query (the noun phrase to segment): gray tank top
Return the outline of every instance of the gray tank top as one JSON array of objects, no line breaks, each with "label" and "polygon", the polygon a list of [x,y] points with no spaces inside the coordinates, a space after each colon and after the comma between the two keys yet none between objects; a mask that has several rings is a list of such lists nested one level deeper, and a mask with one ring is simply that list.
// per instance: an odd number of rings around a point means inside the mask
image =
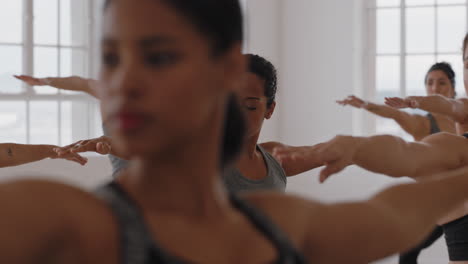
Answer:
[{"label": "gray tank top", "polygon": [[[284,192],[286,188],[287,179],[283,169],[276,159],[261,147],[257,146],[258,150],[262,153],[267,167],[267,175],[264,179],[258,180],[249,179],[243,176],[239,170],[233,167],[225,170],[222,177],[227,189],[231,192],[236,193],[240,191],[261,190],[278,190]],[[112,155],[107,155],[112,165],[112,177],[115,179],[122,170],[128,167],[129,161],[117,157]],[[103,124],[104,135],[109,137],[109,133]]]},{"label": "gray tank top", "polygon": [[441,131],[438,125],[436,120],[432,114],[430,113],[429,113],[426,115],[430,122],[430,134],[435,134],[441,132]]},{"label": "gray tank top", "polygon": [[287,180],[285,173],[283,169],[273,156],[264,150],[261,146],[257,146],[257,148],[262,154],[266,164],[267,168],[267,175],[265,178],[258,180],[251,179],[244,177],[240,171],[236,167],[231,167],[226,169],[223,174],[223,180],[227,188],[230,192],[235,193],[242,191],[265,190],[276,190],[284,192],[286,188]]},{"label": "gray tank top", "polygon": [[[112,177],[114,178],[124,169],[128,167],[129,163],[129,161],[122,159],[113,155],[108,155],[108,157],[111,163],[112,167]],[[108,128],[107,130],[104,124],[103,125],[103,131],[105,136],[109,136],[109,133]]]}]

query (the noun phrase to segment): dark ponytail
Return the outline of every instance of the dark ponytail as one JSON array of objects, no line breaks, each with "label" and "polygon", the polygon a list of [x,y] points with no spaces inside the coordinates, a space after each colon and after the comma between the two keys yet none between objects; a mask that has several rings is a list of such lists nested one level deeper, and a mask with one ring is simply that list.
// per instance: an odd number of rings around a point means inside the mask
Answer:
[{"label": "dark ponytail", "polygon": [[242,149],[244,141],[246,129],[245,120],[244,116],[237,99],[236,95],[231,95],[228,100],[226,111],[224,129],[224,136],[222,141],[221,162],[221,168],[224,168],[230,165],[237,157]]}]

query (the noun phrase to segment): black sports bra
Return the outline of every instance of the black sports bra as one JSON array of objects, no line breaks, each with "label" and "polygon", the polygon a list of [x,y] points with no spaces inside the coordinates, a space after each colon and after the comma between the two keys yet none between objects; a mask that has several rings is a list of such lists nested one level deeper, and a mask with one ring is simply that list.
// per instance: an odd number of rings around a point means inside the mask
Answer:
[{"label": "black sports bra", "polygon": [[[190,263],[167,253],[155,243],[150,233],[137,205],[117,183],[112,183],[99,189],[96,194],[110,206],[117,220],[120,230],[120,264],[186,264]],[[278,252],[278,259],[272,263],[279,264],[306,264],[305,258],[297,251],[289,240],[272,221],[258,210],[236,196],[231,194],[232,204],[248,218],[255,227],[273,243]]]}]

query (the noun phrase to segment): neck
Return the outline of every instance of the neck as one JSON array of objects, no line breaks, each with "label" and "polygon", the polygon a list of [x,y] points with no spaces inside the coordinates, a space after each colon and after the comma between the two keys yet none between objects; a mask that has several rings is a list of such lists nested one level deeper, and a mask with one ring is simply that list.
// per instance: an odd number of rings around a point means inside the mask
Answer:
[{"label": "neck", "polygon": [[[213,140],[213,138],[220,139],[219,129],[214,129],[209,133],[205,133],[190,143],[160,154],[135,159],[127,175],[121,178],[122,184],[137,201],[144,211],[173,212],[195,217],[218,217],[225,212],[229,203],[227,194],[220,180],[219,157],[219,144],[220,140]],[[181,148],[185,149],[182,153],[179,149]],[[212,127],[221,127],[221,125]]]},{"label": "neck", "polygon": [[244,158],[253,159],[256,157],[257,151],[257,147],[259,135],[261,133],[258,133],[254,135],[247,138],[244,144],[244,148],[241,154],[241,159],[246,159]]}]

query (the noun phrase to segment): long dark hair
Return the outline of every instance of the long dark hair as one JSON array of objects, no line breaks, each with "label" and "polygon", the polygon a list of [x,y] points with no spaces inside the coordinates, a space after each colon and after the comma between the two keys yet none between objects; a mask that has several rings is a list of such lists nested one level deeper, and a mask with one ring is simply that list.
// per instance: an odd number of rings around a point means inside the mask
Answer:
[{"label": "long dark hair", "polygon": [[[202,34],[208,38],[212,44],[213,55],[218,56],[222,55],[235,45],[243,42],[243,22],[241,8],[240,4],[238,0],[159,0],[181,14]],[[222,169],[227,166],[236,159],[242,147],[245,134],[245,126],[243,114],[234,94],[229,96],[227,103],[221,154],[220,160]],[[104,10],[114,1],[106,0],[104,4]]]}]

